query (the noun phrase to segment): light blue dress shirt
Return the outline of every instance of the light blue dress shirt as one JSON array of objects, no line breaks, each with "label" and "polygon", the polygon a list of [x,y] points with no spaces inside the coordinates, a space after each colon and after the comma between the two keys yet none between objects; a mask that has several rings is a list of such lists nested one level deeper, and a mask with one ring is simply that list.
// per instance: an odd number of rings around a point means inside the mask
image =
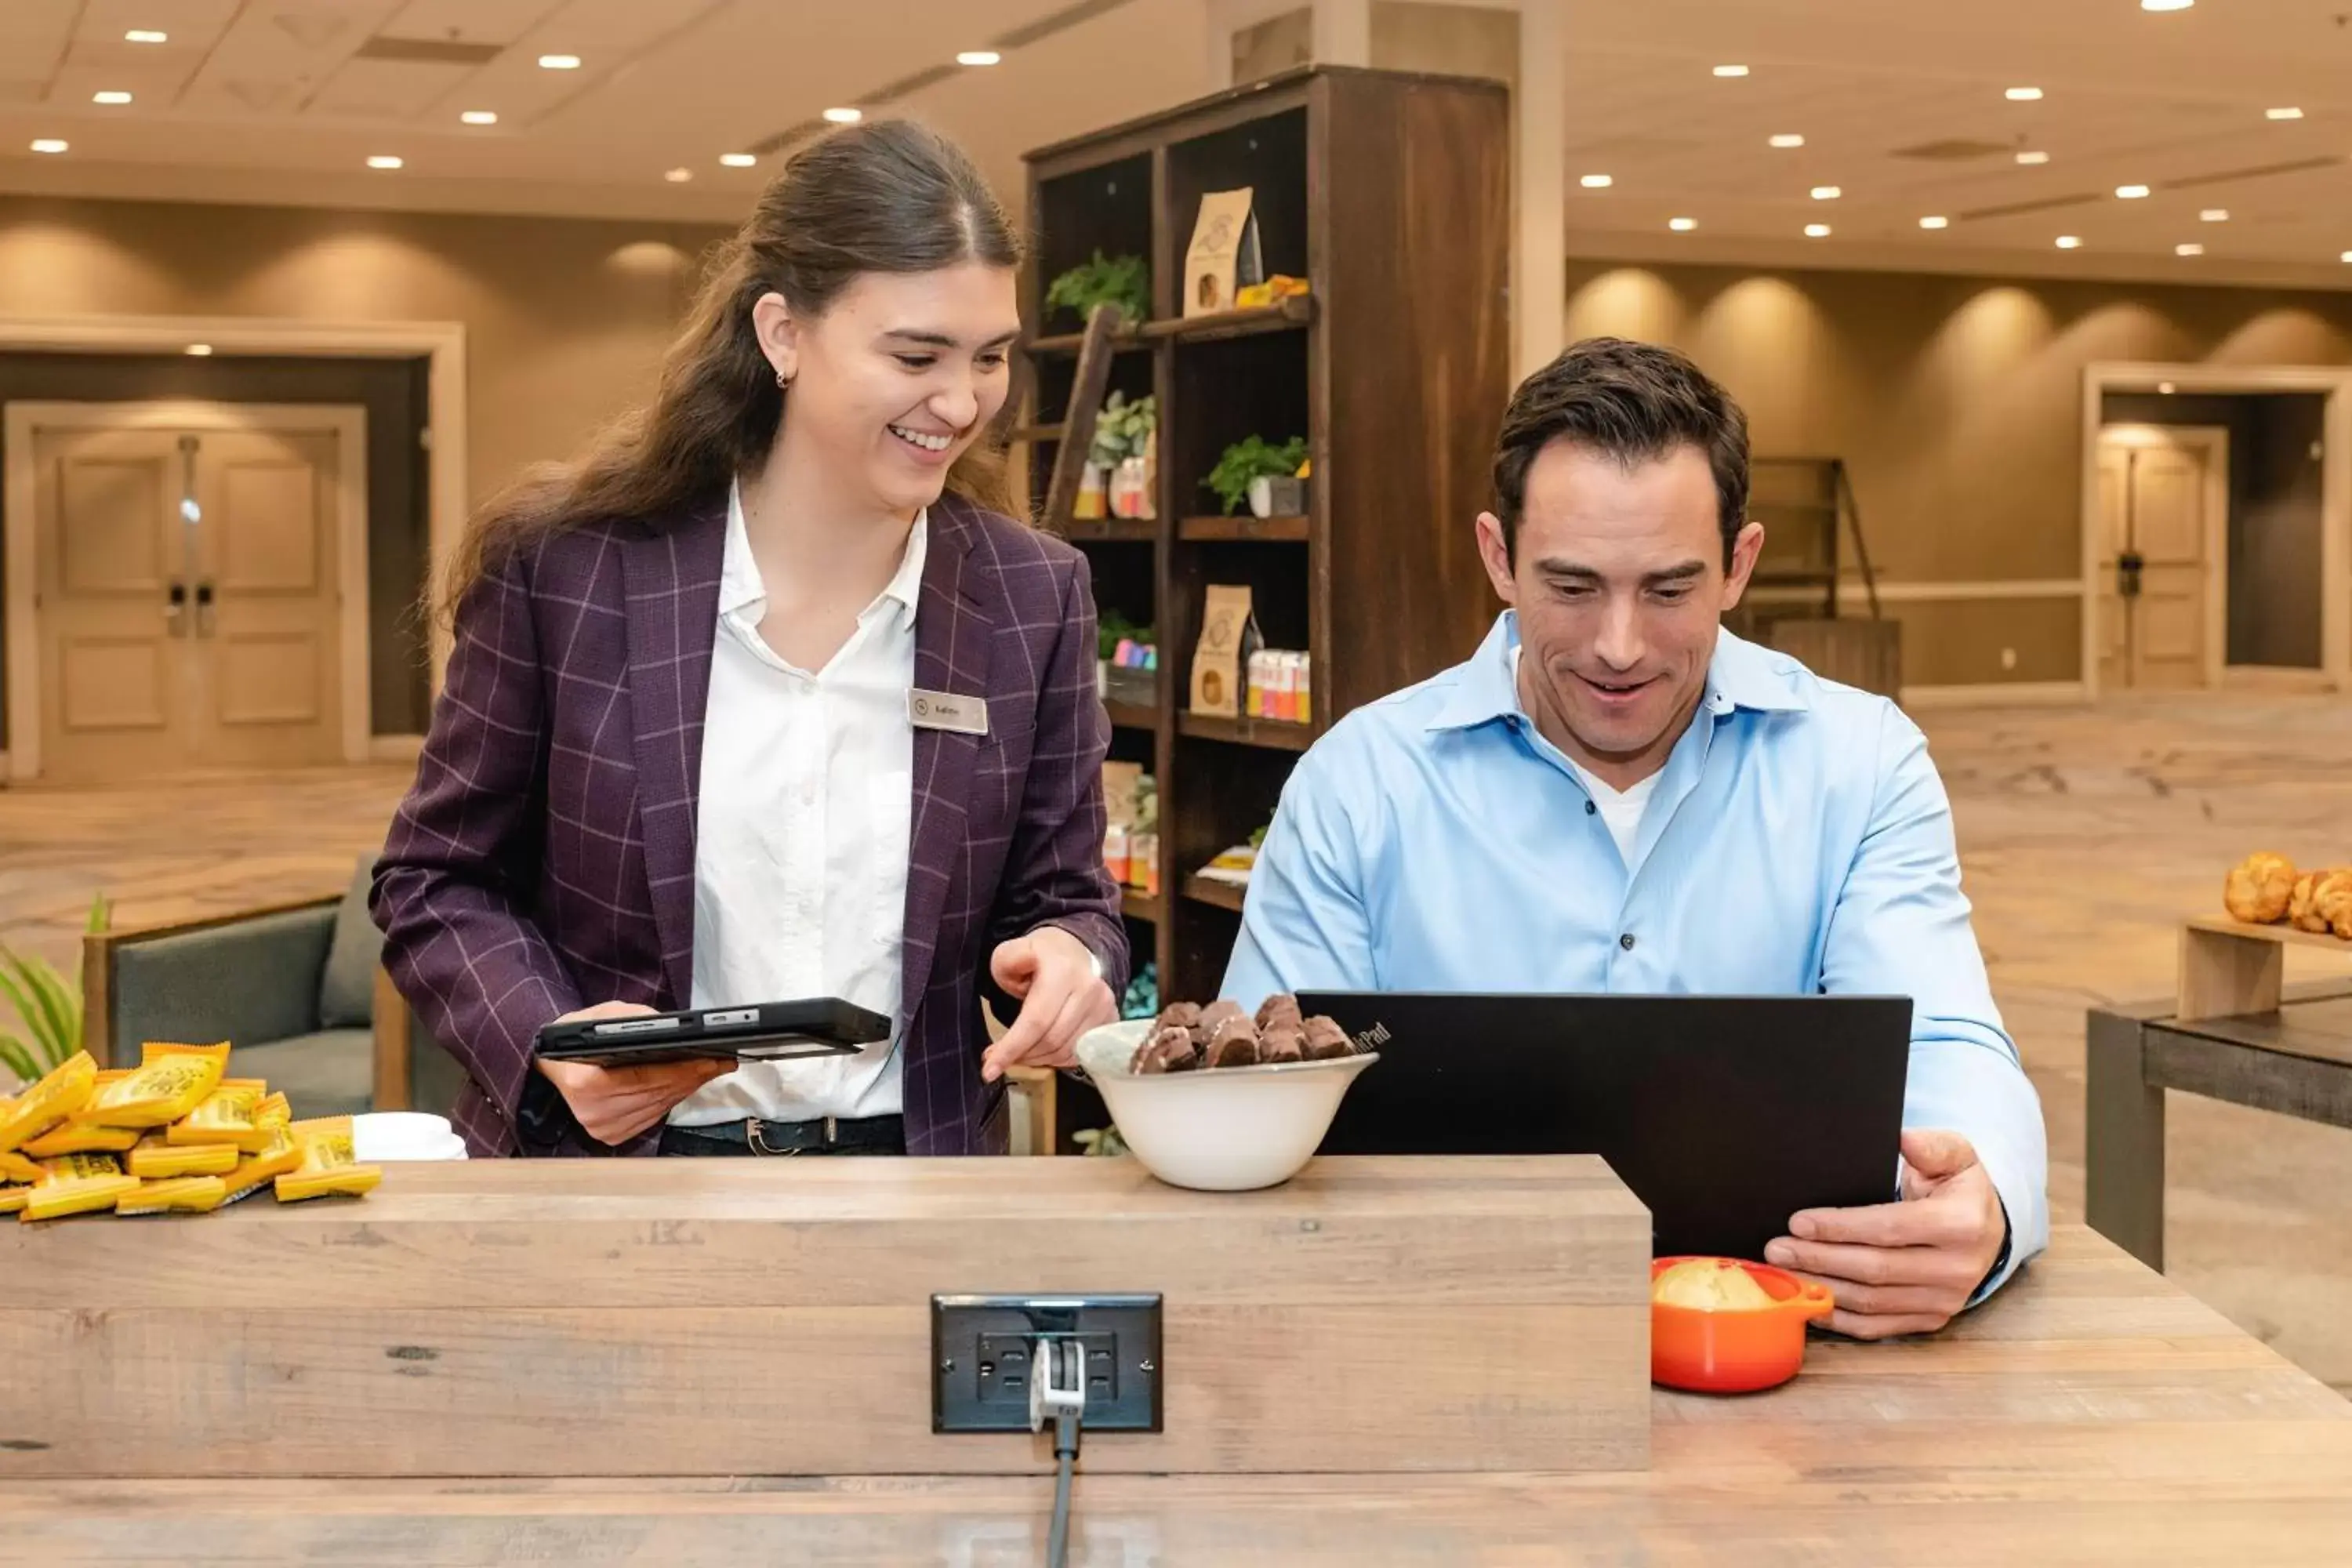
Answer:
[{"label": "light blue dress shirt", "polygon": [[1622,855],[1570,761],[1538,733],[1516,694],[1517,617],[1506,611],[1471,660],[1346,716],[1309,750],[1292,774],[1255,868],[1223,994],[1252,1007],[1272,991],[1355,990],[1754,994],[1905,994],[1915,1001],[1905,1126],[1954,1130],[1970,1139],[2008,1210],[2011,1244],[1988,1291],[2047,1245],[2046,1140],[2037,1096],[1998,1015],[1963,896],[1948,802],[1920,731],[1890,700],[1818,679],[1793,659],[1722,633],[1695,721],[1671,751],[1629,858]]}]

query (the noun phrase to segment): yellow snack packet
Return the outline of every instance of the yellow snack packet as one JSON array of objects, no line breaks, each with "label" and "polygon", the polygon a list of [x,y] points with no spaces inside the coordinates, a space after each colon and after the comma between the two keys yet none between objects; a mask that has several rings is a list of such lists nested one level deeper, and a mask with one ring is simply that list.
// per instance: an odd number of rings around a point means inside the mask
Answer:
[{"label": "yellow snack packet", "polygon": [[123,1153],[134,1147],[142,1136],[139,1129],[104,1127],[70,1120],[22,1146],[22,1152],[37,1160],[47,1160],[83,1152]]},{"label": "yellow snack packet", "polygon": [[220,1175],[200,1175],[142,1183],[137,1190],[116,1200],[115,1213],[127,1216],[177,1212],[208,1212],[221,1205],[226,1199],[226,1184]]},{"label": "yellow snack packet", "polygon": [[120,1081],[99,1089],[79,1119],[97,1125],[136,1128],[161,1127],[184,1117],[212,1092],[222,1078],[231,1047],[226,1042],[205,1047],[149,1041],[143,1047],[141,1066]]},{"label": "yellow snack packet", "polygon": [[292,1131],[301,1149],[300,1163],[294,1171],[276,1178],[276,1196],[280,1203],[333,1194],[359,1195],[374,1188],[382,1179],[381,1166],[358,1164],[355,1161],[351,1117],[346,1116],[294,1122]]},{"label": "yellow snack packet", "polygon": [[144,1180],[153,1181],[189,1176],[223,1175],[234,1170],[239,1160],[239,1151],[234,1144],[226,1143],[172,1147],[161,1134],[150,1132],[130,1152],[126,1162],[130,1173]]},{"label": "yellow snack packet", "polygon": [[0,1151],[13,1151],[83,1109],[90,1098],[99,1074],[95,1059],[82,1050],[41,1078],[36,1084],[5,1104],[5,1113],[0,1113]]},{"label": "yellow snack packet", "polygon": [[224,1203],[235,1203],[260,1189],[277,1177],[294,1170],[301,1162],[302,1151],[287,1124],[275,1122],[267,1129],[268,1144],[259,1152],[242,1154],[234,1171],[223,1178],[226,1190]]},{"label": "yellow snack packet", "polygon": [[121,1196],[137,1189],[140,1180],[123,1172],[115,1155],[105,1153],[76,1153],[44,1162],[44,1177],[31,1187],[18,1219],[29,1223],[111,1208]]},{"label": "yellow snack packet", "polygon": [[27,1202],[33,1188],[28,1184],[0,1185],[0,1215],[20,1214]]},{"label": "yellow snack packet", "polygon": [[266,1081],[258,1079],[225,1079],[185,1117],[166,1128],[166,1141],[174,1145],[241,1144],[254,1133],[254,1115],[268,1092]]},{"label": "yellow snack packet", "polygon": [[28,1184],[38,1179],[40,1169],[35,1160],[22,1153],[0,1152],[0,1179],[9,1183]]}]

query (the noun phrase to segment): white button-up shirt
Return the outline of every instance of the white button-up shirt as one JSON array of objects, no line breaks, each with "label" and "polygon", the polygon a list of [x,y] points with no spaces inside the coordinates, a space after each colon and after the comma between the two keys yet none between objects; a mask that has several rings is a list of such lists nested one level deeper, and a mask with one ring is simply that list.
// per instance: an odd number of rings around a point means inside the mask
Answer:
[{"label": "white button-up shirt", "polygon": [[751,550],[739,489],[730,498],[700,763],[691,1005],[707,1008],[835,995],[894,1019],[892,1038],[853,1055],[744,1066],[708,1085],[671,1111],[670,1123],[696,1127],[751,1117],[780,1121],[884,1116],[901,1111],[902,952],[912,813],[912,730],[908,700],[915,668],[915,622],[927,546],[927,516],[915,521],[898,573],[859,616],[855,632],[821,671],[811,673],[788,663],[759,636],[768,595]]}]

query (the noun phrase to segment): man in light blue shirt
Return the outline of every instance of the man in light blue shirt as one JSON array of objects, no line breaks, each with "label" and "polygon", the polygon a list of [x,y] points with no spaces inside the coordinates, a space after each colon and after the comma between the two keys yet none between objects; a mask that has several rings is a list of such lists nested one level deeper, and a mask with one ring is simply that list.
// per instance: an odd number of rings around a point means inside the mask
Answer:
[{"label": "man in light blue shirt", "polygon": [[1902,994],[1915,1001],[1898,1202],[1796,1215],[1766,1258],[1829,1282],[1840,1302],[1830,1326],[1863,1338],[1932,1331],[1991,1290],[2047,1242],[2046,1141],[2038,1100],[1994,1005],[1962,893],[1948,803],[1920,732],[1890,700],[1817,679],[1794,660],[1720,630],[1755,569],[1763,530],[1746,517],[1748,443],[1738,405],[1685,359],[1662,348],[1598,339],[1576,345],[1519,388],[1507,412],[1496,464],[1497,510],[1477,519],[1477,547],[1507,610],[1469,661],[1345,717],[1301,759],[1259,856],[1223,994],[1244,1004],[1293,990]]}]

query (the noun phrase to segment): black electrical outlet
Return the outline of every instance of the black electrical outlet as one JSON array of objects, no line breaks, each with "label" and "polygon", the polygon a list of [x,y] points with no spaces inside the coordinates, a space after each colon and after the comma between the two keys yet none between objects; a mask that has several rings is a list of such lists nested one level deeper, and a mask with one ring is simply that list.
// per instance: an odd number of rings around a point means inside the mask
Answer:
[{"label": "black electrical outlet", "polygon": [[933,1296],[932,1302],[933,1431],[942,1434],[1027,1431],[1035,1347],[1039,1339],[1076,1339],[1084,1349],[1087,1388],[1082,1424],[1087,1432],[1161,1431],[1160,1296],[1154,1294],[1069,1296]]}]

